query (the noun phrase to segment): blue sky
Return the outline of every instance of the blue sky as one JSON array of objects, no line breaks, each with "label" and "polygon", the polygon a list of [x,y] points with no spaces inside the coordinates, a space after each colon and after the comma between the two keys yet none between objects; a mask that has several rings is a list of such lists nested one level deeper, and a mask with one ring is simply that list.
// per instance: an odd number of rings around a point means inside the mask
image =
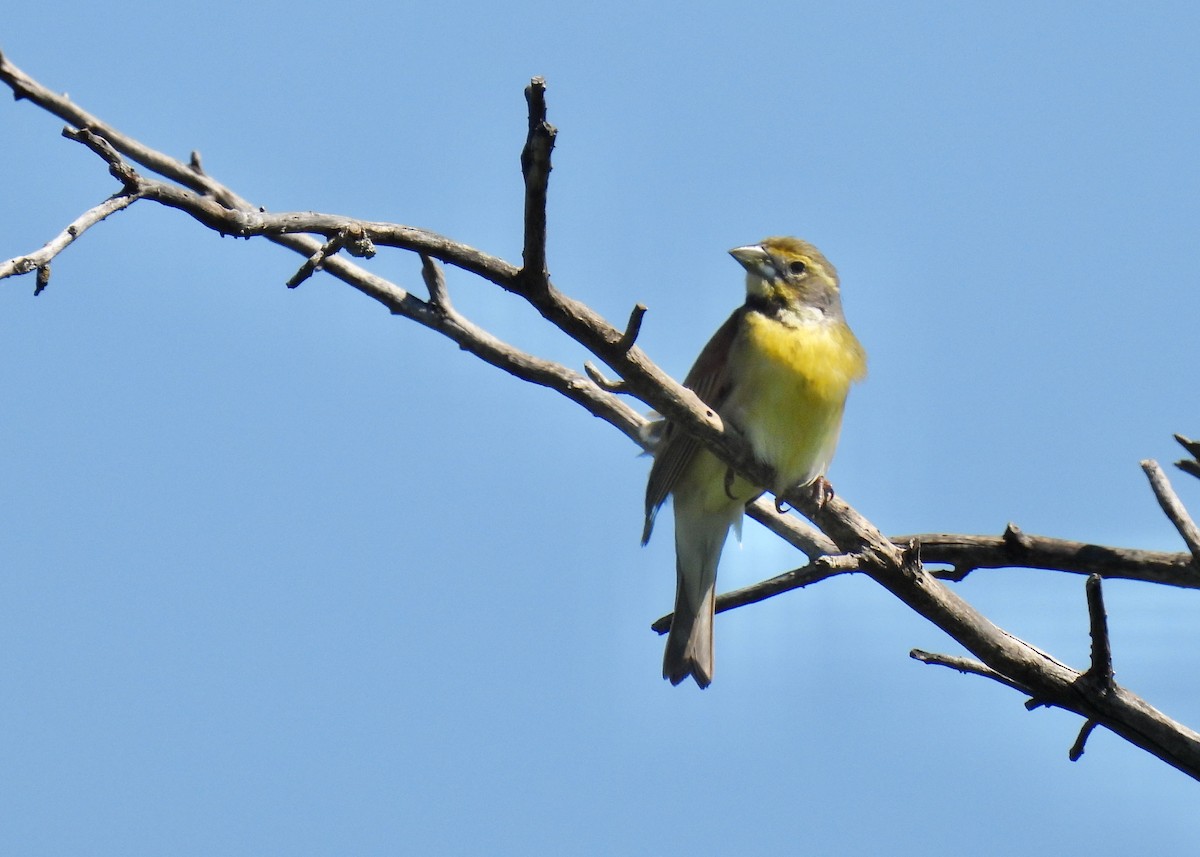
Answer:
[{"label": "blue sky", "polygon": [[[719,618],[716,681],[705,693],[660,680],[661,641],[647,626],[671,606],[671,539],[637,547],[646,463],[624,438],[559,397],[513,381],[320,274],[294,292],[282,286],[300,261],[269,244],[221,239],[172,212],[145,203],[111,218],[56,260],[50,288],[35,300],[29,278],[0,282],[0,513],[1,850],[16,854],[948,854],[1185,852],[1194,839],[1195,783],[1101,730],[1077,764],[1066,760],[1080,721],[1059,711],[1026,712],[1017,693],[908,660],[909,648],[958,649],[865,579],[842,578]],[[549,264],[558,287],[620,321],[638,301],[649,307],[640,344],[677,376],[741,297],[740,273],[725,250],[779,232],[813,240],[840,268],[848,317],[871,355],[871,378],[853,393],[831,478],[840,493],[887,532],[999,532],[1011,520],[1030,532],[1162,550],[1181,547],[1145,485],[1138,460],[1178,458],[1172,432],[1197,435],[1194,261],[1200,218],[1200,105],[1194,43],[1200,12],[1187,4],[680,4],[382,4],[367,0],[343,11],[306,3],[64,5],[53,18],[31,7],[8,10],[0,46],[19,67],[140,140],[181,158],[198,148],[210,173],[269,210],[315,209],[422,226],[519,261],[524,84],[544,74],[558,142],[551,184]],[[0,258],[31,251],[115,188],[101,164],[31,105],[0,99]],[[1107,587],[1118,680],[1184,723],[1199,725],[1200,594],[1116,582]],[[1077,667],[1087,662],[1083,579],[1043,572],[999,571],[975,575],[959,589],[996,622]],[[455,303],[498,335],[575,367],[585,358],[516,299],[450,271]],[[731,589],[797,565],[799,558],[748,523],[744,546],[728,548],[720,586]],[[420,265],[401,253],[381,253],[369,267],[417,290]],[[1200,485],[1172,473],[1183,499],[1200,511]]]}]

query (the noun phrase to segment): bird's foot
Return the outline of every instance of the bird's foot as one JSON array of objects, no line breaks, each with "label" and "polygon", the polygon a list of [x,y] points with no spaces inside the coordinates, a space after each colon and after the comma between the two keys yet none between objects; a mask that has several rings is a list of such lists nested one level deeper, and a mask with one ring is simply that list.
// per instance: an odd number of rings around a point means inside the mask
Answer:
[{"label": "bird's foot", "polygon": [[[818,510],[822,509],[835,495],[833,487],[824,476],[819,476],[805,487],[810,492]],[[774,501],[776,511],[780,514],[786,513],[790,507],[782,497],[777,495]]]},{"label": "bird's foot", "polygon": [[823,475],[819,476],[811,483],[810,488],[817,506],[818,510],[823,509],[826,504],[835,497],[833,486]]}]

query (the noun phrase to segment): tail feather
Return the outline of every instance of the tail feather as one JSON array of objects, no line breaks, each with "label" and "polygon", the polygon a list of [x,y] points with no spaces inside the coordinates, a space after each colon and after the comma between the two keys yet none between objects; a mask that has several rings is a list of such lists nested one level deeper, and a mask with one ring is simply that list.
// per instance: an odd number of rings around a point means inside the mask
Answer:
[{"label": "tail feather", "polygon": [[676,508],[676,523],[677,587],[674,614],[664,653],[663,676],[676,686],[691,675],[701,689],[711,684],[713,673],[713,627],[717,567],[729,528],[733,522],[728,514],[683,514]]},{"label": "tail feather", "polygon": [[703,597],[701,604],[693,606],[686,601],[685,589],[682,585],[677,588],[674,617],[666,645],[663,666],[663,676],[676,686],[689,676],[693,677],[699,687],[705,688],[712,682],[714,653],[713,636],[713,624],[715,600],[714,587],[710,587]]}]

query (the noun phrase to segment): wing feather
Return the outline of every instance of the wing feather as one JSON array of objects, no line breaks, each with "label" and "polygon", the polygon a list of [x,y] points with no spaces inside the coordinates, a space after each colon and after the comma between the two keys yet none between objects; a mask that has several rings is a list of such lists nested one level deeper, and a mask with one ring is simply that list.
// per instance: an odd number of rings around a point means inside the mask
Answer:
[{"label": "wing feather", "polygon": [[[642,544],[646,544],[650,538],[656,513],[670,494],[702,445],[699,441],[668,423],[656,453],[647,484],[645,503],[645,521]],[[738,308],[707,342],[682,384],[691,390],[709,406],[718,411],[728,392],[727,366],[729,353],[734,341],[745,308]]]}]

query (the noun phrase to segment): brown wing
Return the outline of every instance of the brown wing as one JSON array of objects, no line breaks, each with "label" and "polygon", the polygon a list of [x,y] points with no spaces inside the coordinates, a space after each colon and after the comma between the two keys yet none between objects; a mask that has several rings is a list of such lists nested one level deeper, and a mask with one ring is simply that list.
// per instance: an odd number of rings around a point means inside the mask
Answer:
[{"label": "brown wing", "polygon": [[[645,503],[645,521],[642,544],[646,544],[650,537],[656,513],[671,492],[701,446],[700,442],[668,423],[655,455],[647,485]],[[718,410],[728,391],[726,373],[727,359],[744,310],[739,309],[719,328],[702,350],[683,383],[708,405]]]}]

